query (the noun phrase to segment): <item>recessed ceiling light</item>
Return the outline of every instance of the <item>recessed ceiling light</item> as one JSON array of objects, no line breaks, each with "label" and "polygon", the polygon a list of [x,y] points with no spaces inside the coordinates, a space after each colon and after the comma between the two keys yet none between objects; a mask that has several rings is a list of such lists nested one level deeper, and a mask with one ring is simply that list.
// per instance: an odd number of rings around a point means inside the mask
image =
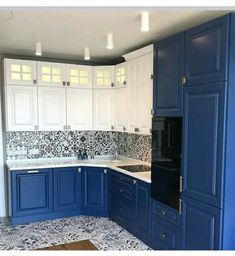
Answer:
[{"label": "recessed ceiling light", "polygon": [[35,53],[35,55],[40,56],[42,55],[42,46],[41,42],[36,42]]},{"label": "recessed ceiling light", "polygon": [[108,33],[107,36],[107,49],[113,49],[113,34],[112,33]]},{"label": "recessed ceiling light", "polygon": [[141,32],[145,32],[149,31],[149,12],[147,11],[143,11],[141,14],[141,26],[140,30]]}]

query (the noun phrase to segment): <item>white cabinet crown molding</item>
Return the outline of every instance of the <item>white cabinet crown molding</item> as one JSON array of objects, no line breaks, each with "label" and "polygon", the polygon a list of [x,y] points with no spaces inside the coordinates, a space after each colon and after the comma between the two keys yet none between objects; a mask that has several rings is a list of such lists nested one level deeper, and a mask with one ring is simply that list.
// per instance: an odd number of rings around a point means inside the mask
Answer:
[{"label": "white cabinet crown molding", "polygon": [[123,55],[121,56],[125,58],[125,62],[126,61],[132,60],[145,55],[153,53],[153,44],[149,45],[145,47],[139,49]]}]

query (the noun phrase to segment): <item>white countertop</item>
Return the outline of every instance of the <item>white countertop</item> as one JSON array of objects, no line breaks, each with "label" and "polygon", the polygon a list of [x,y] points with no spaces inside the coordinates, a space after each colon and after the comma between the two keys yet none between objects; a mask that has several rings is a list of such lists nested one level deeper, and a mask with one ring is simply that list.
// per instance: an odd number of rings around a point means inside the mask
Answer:
[{"label": "white countertop", "polygon": [[141,172],[133,173],[117,167],[117,166],[134,165],[138,165],[142,164],[150,166],[150,163],[134,159],[123,157],[119,157],[119,160],[113,160],[103,157],[98,158],[89,160],[78,160],[74,158],[68,158],[46,159],[35,159],[7,161],[7,167],[9,171],[18,170],[40,169],[45,168],[73,167],[85,166],[94,167],[105,167],[122,173],[144,181],[150,183],[151,183],[151,172]]}]

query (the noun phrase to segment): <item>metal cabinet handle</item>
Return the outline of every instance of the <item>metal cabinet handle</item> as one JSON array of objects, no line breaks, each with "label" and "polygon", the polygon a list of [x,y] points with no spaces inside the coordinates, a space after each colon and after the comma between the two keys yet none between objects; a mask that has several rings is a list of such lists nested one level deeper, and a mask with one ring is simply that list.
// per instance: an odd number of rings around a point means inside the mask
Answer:
[{"label": "metal cabinet handle", "polygon": [[67,82],[67,86],[70,86],[70,82],[68,80]]},{"label": "metal cabinet handle", "polygon": [[81,168],[78,168],[78,172],[81,173]]},{"label": "metal cabinet handle", "polygon": [[33,81],[33,84],[37,84],[37,80],[35,78]]},{"label": "metal cabinet handle", "polygon": [[166,211],[161,209],[160,212],[162,216],[165,216],[166,215]]},{"label": "metal cabinet handle", "polygon": [[180,192],[182,192],[183,188],[183,178],[184,177],[180,176]]},{"label": "metal cabinet handle", "polygon": [[63,81],[62,85],[63,83],[63,86],[66,86],[66,81]]},{"label": "metal cabinet handle", "polygon": [[185,85],[187,82],[187,78],[184,76],[182,76],[182,85]]},{"label": "metal cabinet handle", "polygon": [[135,132],[139,132],[139,128],[135,128],[134,130]]},{"label": "metal cabinet handle", "polygon": [[111,126],[111,130],[114,130],[114,126]]},{"label": "metal cabinet handle", "polygon": [[123,81],[123,85],[126,85],[126,81]]},{"label": "metal cabinet handle", "polygon": [[40,129],[39,128],[38,125],[35,125],[34,128],[36,130]]},{"label": "metal cabinet handle", "polygon": [[153,117],[154,113],[154,109],[151,109],[151,114]]},{"label": "metal cabinet handle", "polygon": [[107,169],[104,169],[104,174],[107,174]]},{"label": "metal cabinet handle", "polygon": [[118,191],[121,193],[124,191],[121,189]]},{"label": "metal cabinet handle", "polygon": [[153,75],[152,73],[150,77],[151,79],[152,81],[153,79]]},{"label": "metal cabinet handle", "polygon": [[126,127],[123,127],[123,131],[126,131]]},{"label": "metal cabinet handle", "polygon": [[183,214],[182,213],[182,199],[179,199],[179,215]]},{"label": "metal cabinet handle", "polygon": [[39,173],[39,170],[30,170],[26,172],[29,174],[38,173]]},{"label": "metal cabinet handle", "polygon": [[161,233],[160,235],[161,239],[166,239],[167,238],[167,234],[165,233]]},{"label": "metal cabinet handle", "polygon": [[112,87],[114,87],[114,83],[112,81],[111,86]]},{"label": "metal cabinet handle", "polygon": [[134,178],[133,182],[134,186],[136,184],[136,180]]},{"label": "metal cabinet handle", "polygon": [[122,211],[124,209],[121,207],[119,207],[119,210]]}]

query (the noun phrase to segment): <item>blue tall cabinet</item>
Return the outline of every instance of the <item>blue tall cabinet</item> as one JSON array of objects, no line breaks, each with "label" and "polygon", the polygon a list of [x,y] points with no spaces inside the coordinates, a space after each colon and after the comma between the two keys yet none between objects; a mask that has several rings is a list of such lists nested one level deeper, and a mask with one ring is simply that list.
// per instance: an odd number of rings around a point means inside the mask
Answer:
[{"label": "blue tall cabinet", "polygon": [[[234,170],[235,162],[234,154],[235,148],[235,41],[235,14],[228,14],[155,43],[155,73],[154,114],[158,116],[183,116],[183,132],[182,173],[183,181],[182,194],[181,235],[181,248],[190,250],[201,249],[205,250],[226,249],[235,249],[235,205],[234,201],[235,189],[235,174]],[[180,98],[179,87],[184,95]],[[183,64],[179,60],[179,51],[182,60]],[[161,97],[166,100],[162,104]],[[172,58],[166,56],[170,53]],[[170,72],[172,68],[171,64],[175,68]]]}]

